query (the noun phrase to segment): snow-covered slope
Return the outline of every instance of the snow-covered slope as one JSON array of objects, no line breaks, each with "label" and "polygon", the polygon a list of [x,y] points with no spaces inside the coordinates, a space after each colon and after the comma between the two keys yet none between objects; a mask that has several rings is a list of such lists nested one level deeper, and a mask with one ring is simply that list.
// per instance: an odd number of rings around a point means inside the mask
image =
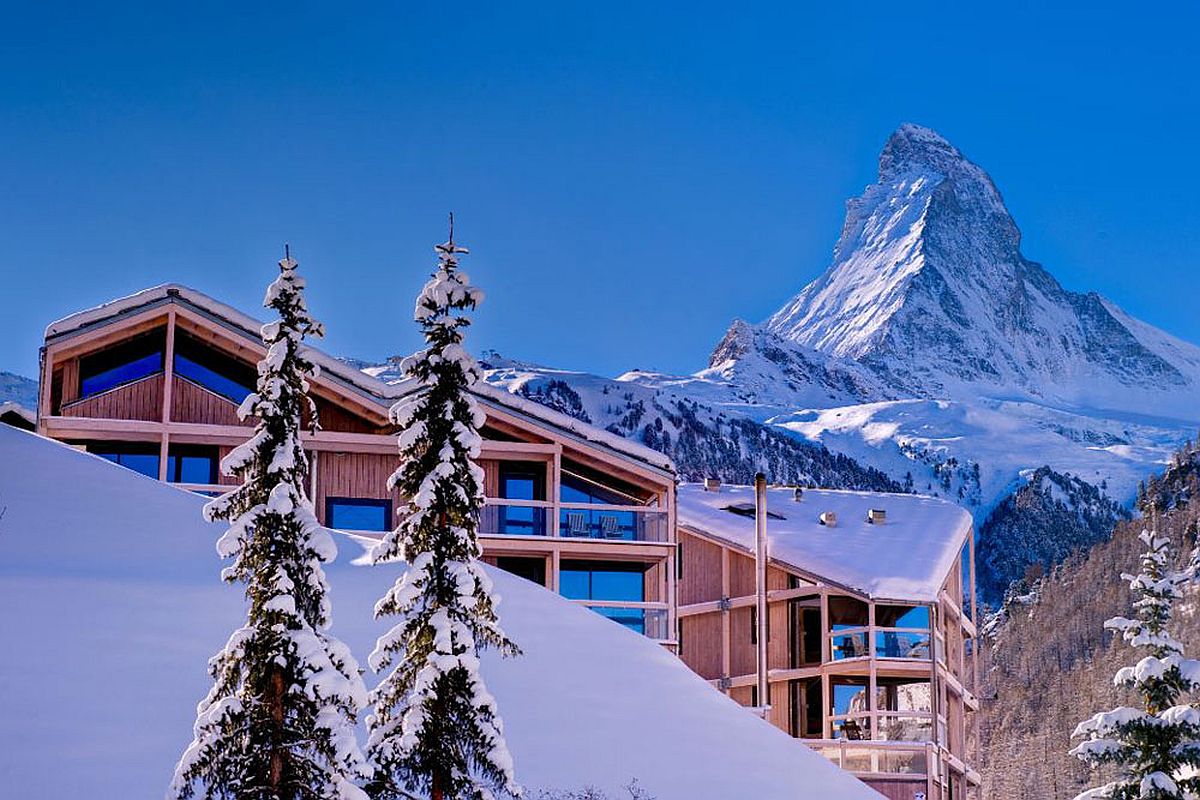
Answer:
[{"label": "snow-covered slope", "polygon": [[[200,520],[201,499],[48,440],[0,425],[0,642],[0,795],[35,800],[81,797],[104,800],[163,796],[174,762],[189,740],[195,705],[208,687],[205,664],[243,617],[239,588],[221,584],[214,543],[221,530]],[[730,797],[781,798],[871,798],[877,794],[797,742],[720,695],[656,644],[522,579],[494,571],[504,626],[525,652],[518,660],[485,659],[484,674],[499,703],[520,779],[531,788],[579,789],[591,784],[616,799],[632,778],[658,800],[723,800]],[[383,628],[371,618],[372,603],[393,580],[400,566],[366,567],[350,563],[361,551],[353,539],[341,538],[339,559],[329,566],[336,634],[352,646],[362,661]]]}]

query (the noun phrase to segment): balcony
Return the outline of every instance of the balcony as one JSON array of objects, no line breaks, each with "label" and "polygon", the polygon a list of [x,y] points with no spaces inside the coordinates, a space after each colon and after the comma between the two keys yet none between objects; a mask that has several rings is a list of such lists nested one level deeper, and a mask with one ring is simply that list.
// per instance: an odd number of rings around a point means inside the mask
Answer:
[{"label": "balcony", "polygon": [[559,535],[564,537],[646,542],[668,542],[667,515],[663,510],[632,506],[605,505],[574,503],[561,503],[559,515]]},{"label": "balcony", "polygon": [[553,536],[555,531],[551,525],[557,508],[558,519],[557,534],[565,538],[581,538],[621,542],[669,542],[668,513],[660,508],[579,503],[555,503],[543,500],[521,500],[489,497],[481,514],[479,530],[480,535],[504,536]]},{"label": "balcony", "polygon": [[482,535],[533,536],[545,536],[549,534],[549,522],[552,504],[547,501],[525,500],[513,500],[498,498],[487,498],[485,506],[481,512],[478,533]]},{"label": "balcony", "polygon": [[861,775],[867,774],[900,776],[922,778],[926,776],[933,761],[931,754],[932,744],[896,743],[877,741],[853,741],[844,740],[805,740],[805,744],[843,769]]},{"label": "balcony", "polygon": [[837,661],[867,657],[928,661],[931,657],[929,630],[914,628],[893,628],[862,626],[834,631],[830,635],[830,652],[832,660]]},{"label": "balcony", "polygon": [[883,629],[875,628],[875,657],[881,658],[930,660],[930,639],[929,632],[916,629],[889,628]]},{"label": "balcony", "polygon": [[584,607],[655,641],[667,641],[673,638],[669,623],[669,611],[666,603],[637,603],[617,601],[577,601]]}]

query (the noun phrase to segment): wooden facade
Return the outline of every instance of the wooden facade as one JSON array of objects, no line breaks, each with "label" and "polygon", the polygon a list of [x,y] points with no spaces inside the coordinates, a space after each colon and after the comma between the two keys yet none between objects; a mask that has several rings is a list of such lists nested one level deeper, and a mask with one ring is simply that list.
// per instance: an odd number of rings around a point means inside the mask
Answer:
[{"label": "wooden facade", "polygon": [[[974,611],[955,599],[974,595],[973,569],[965,589],[959,569],[946,575],[938,601],[917,604],[866,596],[795,564],[772,559],[766,568],[767,698],[757,697],[757,574],[753,551],[703,529],[677,524],[677,488],[670,462],[639,457],[559,416],[496,393],[479,399],[486,413],[481,458],[487,501],[479,523],[485,561],[528,578],[660,641],[716,688],[859,776],[892,800],[957,800],[978,790],[971,757],[975,746],[976,670]],[[194,292],[163,287],[105,314],[86,312],[50,326],[43,350],[37,428],[40,433],[109,456],[189,490],[216,494],[235,480],[215,470],[195,481],[194,466],[217,461],[246,439],[253,420],[238,420],[236,400],[219,380],[249,375],[265,352],[252,322]],[[395,513],[403,499],[385,487],[399,460],[387,412],[397,395],[392,388],[326,358],[321,376],[311,383],[320,429],[301,434],[310,459],[310,497],[323,524],[336,504],[358,503]],[[592,591],[599,573],[627,594],[609,597]],[[145,373],[115,380],[112,370],[139,363]],[[213,381],[197,361],[229,374]],[[902,606],[920,623],[895,623]],[[177,345],[190,361],[175,359]]]},{"label": "wooden facade", "polygon": [[[679,532],[678,654],[687,665],[732,699],[761,713],[771,723],[807,743],[893,800],[953,800],[978,796],[978,776],[971,767],[976,740],[976,665],[974,609],[964,610],[956,599],[973,595],[973,569],[968,572],[970,594],[964,596],[962,572],[956,567],[946,576],[936,604],[872,598],[833,583],[798,566],[771,559],[766,570],[768,698],[757,698],[756,591],[754,553],[701,529],[682,526]],[[968,536],[966,558],[973,562],[973,547]]]},{"label": "wooden facade", "polygon": [[[253,322],[188,289],[165,287],[141,293],[144,299],[99,315],[86,312],[50,326],[42,353],[37,432],[85,448],[189,490],[212,494],[226,489],[233,481],[214,465],[247,437],[254,420],[238,420],[236,387],[252,383],[256,364],[265,352]],[[578,434],[578,429],[562,425],[554,412],[537,413],[514,398],[510,405],[496,392],[479,399],[487,415],[480,465],[485,469],[487,502],[480,526],[485,559],[541,582],[554,591],[574,592],[573,599],[674,647],[674,474],[665,458],[654,464]],[[319,520],[329,525],[331,508],[368,506],[382,519],[400,507],[402,499],[385,485],[398,463],[396,442],[386,414],[396,395],[387,385],[326,359],[322,375],[311,383],[320,429],[301,434],[310,458],[311,494]],[[627,598],[577,596],[591,585],[590,569],[615,571],[630,588]],[[563,587],[564,564],[571,580]]]}]

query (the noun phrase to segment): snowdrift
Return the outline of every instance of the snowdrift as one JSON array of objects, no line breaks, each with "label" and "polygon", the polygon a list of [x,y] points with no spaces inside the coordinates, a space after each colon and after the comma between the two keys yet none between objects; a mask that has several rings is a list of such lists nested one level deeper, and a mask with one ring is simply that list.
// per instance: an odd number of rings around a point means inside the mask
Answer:
[{"label": "snowdrift", "polygon": [[[0,424],[0,679],[0,782],[4,795],[29,800],[72,797],[121,800],[164,796],[175,760],[190,739],[195,705],[209,686],[205,664],[243,617],[240,589],[220,583],[214,543],[221,529],[200,520],[201,498],[156,482],[68,447]],[[500,705],[519,778],[531,790],[597,788],[618,799],[632,779],[658,800],[725,800],[729,798],[878,798],[870,788],[719,694],[656,644],[519,578],[495,570],[502,622],[525,652],[520,659],[485,658],[484,674]],[[361,547],[350,537],[339,537],[340,558],[327,569],[332,587],[335,631],[363,661],[384,625],[371,619],[371,607],[401,566],[355,566]]]}]

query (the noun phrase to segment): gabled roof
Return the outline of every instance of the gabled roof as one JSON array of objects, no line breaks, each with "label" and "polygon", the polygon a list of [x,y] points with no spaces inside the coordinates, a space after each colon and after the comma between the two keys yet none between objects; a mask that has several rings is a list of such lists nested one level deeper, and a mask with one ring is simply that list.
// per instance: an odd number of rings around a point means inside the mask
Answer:
[{"label": "gabled roof", "polygon": [[[947,501],[927,496],[832,490],[804,490],[801,501],[795,501],[793,488],[768,488],[768,552],[771,559],[872,598],[933,603],[951,569],[957,569],[960,553],[972,529],[972,518],[965,510]],[[722,541],[753,554],[755,544],[754,487],[721,485],[719,492],[707,491],[699,484],[682,484],[677,493],[677,517],[679,526]],[[879,524],[866,521],[870,509],[884,509],[887,518]],[[819,521],[823,512],[836,513],[836,525],[826,526]]]},{"label": "gabled roof", "polygon": [[23,427],[28,430],[34,430],[36,426],[36,416],[35,412],[14,401],[8,401],[0,404],[0,420],[18,427]]},{"label": "gabled roof", "polygon": [[[174,302],[189,306],[234,332],[261,343],[261,321],[202,292],[180,284],[170,283],[146,289],[67,316],[50,324],[44,333],[47,342],[73,335],[156,306]],[[637,460],[658,470],[674,474],[675,467],[671,459],[662,453],[480,381],[472,391],[483,403],[529,419],[538,424],[549,426],[585,442]],[[314,347],[306,346],[305,354],[321,368],[322,374],[347,387],[374,404],[384,413],[398,399],[415,391],[417,387],[412,381],[384,382]]]}]

